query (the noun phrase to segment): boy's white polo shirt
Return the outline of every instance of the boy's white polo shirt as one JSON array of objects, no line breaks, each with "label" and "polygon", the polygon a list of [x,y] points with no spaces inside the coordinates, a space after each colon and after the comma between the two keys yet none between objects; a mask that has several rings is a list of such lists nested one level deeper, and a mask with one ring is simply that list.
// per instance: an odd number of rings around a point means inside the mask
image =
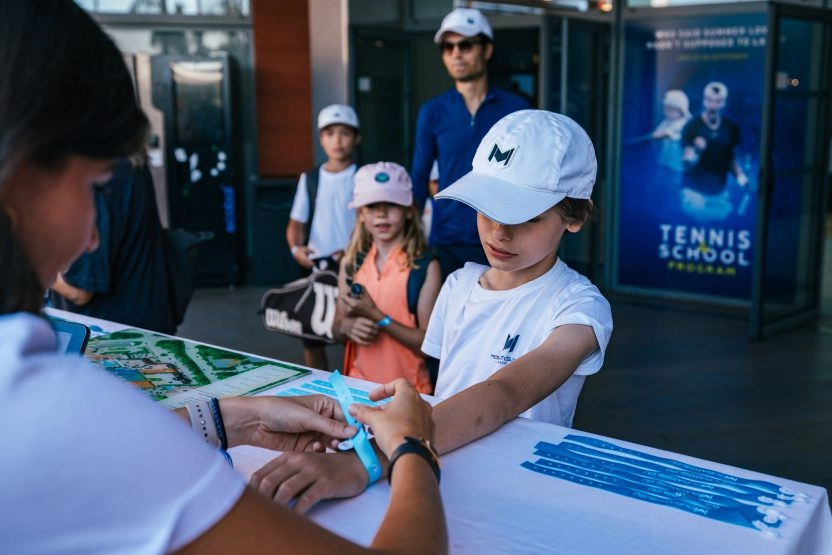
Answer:
[{"label": "boy's white polo shirt", "polygon": [[[321,167],[319,171],[318,190],[314,215],[311,223],[307,245],[314,253],[311,258],[322,258],[344,249],[348,242],[356,221],[356,211],[346,206],[353,200],[353,178],[358,167],[354,164],[339,172],[330,172]],[[303,223],[307,223],[310,208],[306,184],[306,176],[304,172],[299,181],[290,215],[290,219]]]},{"label": "boy's white polo shirt", "polygon": [[569,323],[592,326],[600,348],[587,357],[568,380],[552,394],[525,412],[521,416],[571,427],[577,401],[585,376],[597,372],[601,367],[612,329],[612,319],[609,303],[591,282],[559,260],[545,275],[512,289],[504,291],[487,290],[475,283],[466,299],[451,299],[456,295],[465,293],[454,289],[457,285],[471,279],[477,280],[489,267],[471,263],[450,275],[443,286],[430,319],[422,349],[426,354],[441,359],[435,394],[441,398],[447,398],[477,383],[484,381],[506,365],[539,346],[555,328]]}]

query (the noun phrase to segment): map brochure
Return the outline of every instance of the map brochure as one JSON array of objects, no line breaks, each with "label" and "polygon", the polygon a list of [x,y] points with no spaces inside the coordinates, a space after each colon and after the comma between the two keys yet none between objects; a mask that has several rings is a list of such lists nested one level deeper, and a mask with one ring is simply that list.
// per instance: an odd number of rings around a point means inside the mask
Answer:
[{"label": "map brochure", "polygon": [[232,395],[251,395],[294,380],[311,373],[308,369],[291,364],[256,357],[174,337],[130,328],[97,336],[90,339],[85,355],[89,360],[144,391],[152,398],[168,408],[178,408],[201,400]]}]

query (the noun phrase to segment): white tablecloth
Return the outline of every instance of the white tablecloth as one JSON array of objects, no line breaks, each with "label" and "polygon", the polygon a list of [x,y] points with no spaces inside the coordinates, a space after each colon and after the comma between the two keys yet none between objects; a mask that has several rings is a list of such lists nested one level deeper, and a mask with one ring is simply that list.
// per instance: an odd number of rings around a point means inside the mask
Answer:
[{"label": "white tablecloth", "polygon": [[[778,509],[785,518],[772,538],[762,532],[540,474],[522,467],[523,462],[536,460],[534,449],[539,440],[557,444],[568,434],[602,437],[541,422],[518,418],[490,435],[442,457],[443,468],[441,489],[449,530],[451,553],[483,554],[554,553],[565,554],[685,554],[698,555],[747,554],[832,554],[832,519],[827,492],[822,488],[608,438],[600,438],[627,448],[743,478],[771,482],[806,495],[808,499]],[[387,505],[389,490],[386,481],[379,481],[358,497],[321,503],[310,512],[311,517],[326,528],[367,546],[377,529]],[[236,469],[246,477],[279,453],[252,447],[238,447],[230,450]],[[272,394],[328,377],[328,373],[318,371],[263,394]],[[94,324],[106,330],[122,329],[121,325],[51,311],[58,316]],[[368,391],[373,384],[352,380],[352,385]]]}]

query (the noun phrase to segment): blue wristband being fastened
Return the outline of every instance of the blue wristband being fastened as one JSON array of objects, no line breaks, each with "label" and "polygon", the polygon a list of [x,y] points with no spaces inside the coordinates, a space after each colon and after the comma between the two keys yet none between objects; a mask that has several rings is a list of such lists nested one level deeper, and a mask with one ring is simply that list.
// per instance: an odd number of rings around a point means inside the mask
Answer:
[{"label": "blue wristband being fastened", "polygon": [[381,466],[370,441],[367,432],[362,423],[358,422],[348,411],[349,406],[355,402],[343,377],[337,369],[331,373],[329,380],[336,394],[344,415],[346,422],[351,425],[357,427],[358,431],[351,439],[352,444],[356,454],[368,473],[368,486],[377,481],[381,476]]},{"label": "blue wristband being fastened", "polygon": [[377,325],[381,327],[385,327],[389,326],[392,322],[392,318],[388,315],[385,315],[381,320],[377,322]]}]

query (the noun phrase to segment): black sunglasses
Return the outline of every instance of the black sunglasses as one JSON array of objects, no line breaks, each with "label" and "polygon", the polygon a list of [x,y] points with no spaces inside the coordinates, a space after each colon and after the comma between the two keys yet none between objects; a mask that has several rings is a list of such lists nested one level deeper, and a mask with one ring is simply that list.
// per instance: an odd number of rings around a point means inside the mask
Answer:
[{"label": "black sunglasses", "polygon": [[481,39],[471,39],[467,38],[456,42],[451,42],[445,41],[441,42],[439,46],[442,53],[449,54],[453,52],[455,47],[458,48],[461,53],[467,53],[471,51],[474,45],[481,44]]}]

